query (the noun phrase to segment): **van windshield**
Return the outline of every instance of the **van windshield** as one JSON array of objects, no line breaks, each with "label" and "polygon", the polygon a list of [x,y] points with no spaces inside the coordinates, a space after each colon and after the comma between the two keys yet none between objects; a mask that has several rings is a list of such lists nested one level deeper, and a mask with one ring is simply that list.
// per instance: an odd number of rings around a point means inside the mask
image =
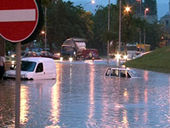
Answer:
[{"label": "van windshield", "polygon": [[36,62],[24,61],[22,61],[21,67],[21,71],[24,71],[33,72],[35,68],[36,64]]}]

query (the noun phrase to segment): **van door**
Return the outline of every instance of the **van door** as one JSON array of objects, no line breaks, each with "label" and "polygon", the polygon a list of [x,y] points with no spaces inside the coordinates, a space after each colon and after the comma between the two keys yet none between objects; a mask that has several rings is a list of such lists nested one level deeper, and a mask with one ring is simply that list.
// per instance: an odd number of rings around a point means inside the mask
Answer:
[{"label": "van door", "polygon": [[35,75],[34,79],[44,79],[45,77],[45,73],[43,65],[43,63],[39,63],[37,66],[35,73]]}]

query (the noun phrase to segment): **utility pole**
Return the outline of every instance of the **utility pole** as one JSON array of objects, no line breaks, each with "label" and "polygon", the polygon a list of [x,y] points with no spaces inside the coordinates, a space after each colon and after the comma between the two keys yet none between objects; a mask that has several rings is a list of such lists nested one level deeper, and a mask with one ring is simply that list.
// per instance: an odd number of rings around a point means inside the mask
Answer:
[{"label": "utility pole", "polygon": [[44,34],[45,38],[45,52],[47,49],[47,8],[45,6],[45,13],[44,11],[45,19],[45,36]]},{"label": "utility pole", "polygon": [[[110,0],[108,0],[108,34],[110,31]],[[107,64],[109,64],[109,52],[110,42],[108,38],[107,47]]]},{"label": "utility pole", "polygon": [[[120,54],[121,50],[121,17],[122,19],[121,12],[121,0],[119,0],[119,41],[118,50],[118,54]],[[119,61],[118,64],[119,67],[120,65],[120,59],[117,61]]]},{"label": "utility pole", "polygon": [[0,38],[0,48],[1,48],[0,52],[0,56],[5,56],[5,41],[1,36]]}]

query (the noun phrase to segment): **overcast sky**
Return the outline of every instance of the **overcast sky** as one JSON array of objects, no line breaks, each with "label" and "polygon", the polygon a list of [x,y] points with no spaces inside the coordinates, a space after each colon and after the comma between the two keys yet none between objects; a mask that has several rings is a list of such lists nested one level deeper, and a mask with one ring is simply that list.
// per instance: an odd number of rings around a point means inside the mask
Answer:
[{"label": "overcast sky", "polygon": [[[106,6],[108,4],[108,0],[95,0],[96,2],[96,4],[95,5],[91,5],[90,2],[92,0],[70,0],[70,1],[74,2],[75,5],[82,4],[82,6],[84,6],[86,10],[94,11],[96,7],[96,5],[101,5]],[[158,15],[159,20],[160,18],[160,17],[164,16],[169,10],[169,7],[168,6],[169,0],[157,0]],[[113,3],[116,3],[117,0],[110,0],[112,4]],[[64,0],[67,1],[68,1],[68,0]]]}]

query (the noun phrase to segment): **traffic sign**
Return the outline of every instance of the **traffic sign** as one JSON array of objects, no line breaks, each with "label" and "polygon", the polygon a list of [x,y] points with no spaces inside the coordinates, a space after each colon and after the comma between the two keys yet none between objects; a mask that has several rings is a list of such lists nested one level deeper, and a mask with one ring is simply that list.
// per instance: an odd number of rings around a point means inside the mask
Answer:
[{"label": "traffic sign", "polygon": [[36,1],[37,0],[1,0],[0,5],[0,35],[7,40],[13,42],[20,42],[25,40],[32,35],[38,23],[39,13],[38,7]]}]

